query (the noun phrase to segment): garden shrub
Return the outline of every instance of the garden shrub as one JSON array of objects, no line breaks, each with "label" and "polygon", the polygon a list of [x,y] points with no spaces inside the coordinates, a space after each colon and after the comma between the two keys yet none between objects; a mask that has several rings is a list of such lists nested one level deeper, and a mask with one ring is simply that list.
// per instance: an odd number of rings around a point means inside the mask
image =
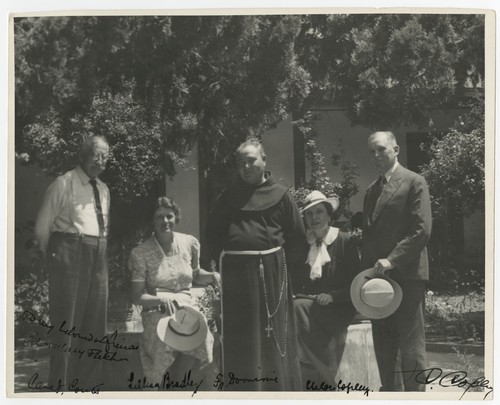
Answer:
[{"label": "garden shrub", "polygon": [[210,284],[205,288],[202,296],[197,299],[197,305],[201,313],[203,313],[207,321],[209,327],[212,333],[217,332],[217,323],[216,319],[218,314],[214,313],[214,301],[219,301],[220,303],[221,296],[219,288],[214,284]]},{"label": "garden shrub", "polygon": [[15,344],[16,348],[30,344],[27,339],[35,330],[36,324],[23,319],[23,314],[27,311],[34,315],[33,317],[49,324],[48,287],[48,281],[42,279],[36,275],[30,272],[25,268],[19,268],[25,266],[16,266],[15,301],[14,309],[15,313]]},{"label": "garden shrub", "polygon": [[484,263],[476,266],[465,267],[465,265],[457,265],[450,260],[450,262],[431,267],[430,271],[429,288],[434,291],[438,291],[442,294],[467,294],[473,292],[479,293],[484,292],[485,282]]},{"label": "garden shrub", "polygon": [[427,295],[425,313],[426,329],[427,333],[446,336],[447,339],[451,341],[453,337],[459,338],[464,341],[472,343],[484,341],[484,294],[475,293],[471,293],[461,296],[438,295],[431,291],[427,291]]}]

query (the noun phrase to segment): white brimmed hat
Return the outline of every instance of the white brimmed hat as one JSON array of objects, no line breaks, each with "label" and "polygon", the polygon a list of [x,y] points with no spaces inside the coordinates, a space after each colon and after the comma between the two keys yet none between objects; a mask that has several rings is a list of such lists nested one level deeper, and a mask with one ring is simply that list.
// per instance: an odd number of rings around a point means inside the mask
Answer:
[{"label": "white brimmed hat", "polygon": [[338,198],[336,197],[327,198],[324,194],[319,191],[315,190],[310,193],[305,199],[303,204],[303,208],[301,209],[301,213],[305,212],[306,210],[319,203],[324,202],[329,203],[335,212],[339,206],[340,202]]},{"label": "white brimmed hat", "polygon": [[160,319],[157,325],[157,333],[159,337],[165,344],[174,349],[180,351],[189,351],[195,349],[203,343],[207,336],[208,328],[205,318],[199,311],[191,307],[186,306],[179,309],[173,314]]},{"label": "white brimmed hat", "polygon": [[356,276],[351,284],[350,293],[353,304],[359,313],[370,319],[382,319],[387,317],[394,313],[402,302],[402,290],[399,284],[390,278],[382,277],[376,277],[374,269],[370,268],[361,272]]}]

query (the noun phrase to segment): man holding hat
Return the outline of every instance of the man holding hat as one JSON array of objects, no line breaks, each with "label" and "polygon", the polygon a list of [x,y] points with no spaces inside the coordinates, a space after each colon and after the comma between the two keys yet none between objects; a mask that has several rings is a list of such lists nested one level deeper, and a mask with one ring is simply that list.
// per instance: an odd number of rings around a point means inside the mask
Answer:
[{"label": "man holding hat", "polygon": [[[372,133],[368,139],[368,145],[371,155],[380,177],[369,186],[364,199],[362,258],[363,268],[373,268],[372,273],[375,278],[384,278],[390,282],[382,286],[381,281],[369,286],[365,284],[365,294],[370,295],[370,288],[378,292],[379,300],[384,298],[384,289],[394,287],[397,300],[392,300],[382,318],[375,312],[372,318],[373,340],[382,384],[381,391],[425,391],[425,385],[418,382],[413,378],[408,379],[401,371],[421,370],[426,368],[425,338],[424,329],[425,283],[429,276],[428,261],[426,246],[431,232],[431,207],[428,187],[423,177],[401,166],[398,161],[399,147],[393,133],[388,131]],[[397,309],[389,307],[401,299]],[[399,285],[403,293],[400,298]]]}]

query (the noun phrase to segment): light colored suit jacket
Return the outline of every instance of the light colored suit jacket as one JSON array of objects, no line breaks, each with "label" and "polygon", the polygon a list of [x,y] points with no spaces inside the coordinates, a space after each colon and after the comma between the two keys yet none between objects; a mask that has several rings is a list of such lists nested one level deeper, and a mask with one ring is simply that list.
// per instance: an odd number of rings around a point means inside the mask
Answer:
[{"label": "light colored suit jacket", "polygon": [[376,198],[375,181],[368,187],[364,201],[363,222],[362,263],[364,269],[372,267],[378,259],[386,258],[396,267],[389,273],[394,279],[415,280],[428,280],[429,276],[428,259],[426,245],[430,237],[432,220],[430,198],[427,183],[423,177],[403,167],[399,164],[385,186],[370,216],[368,209],[372,207]]}]

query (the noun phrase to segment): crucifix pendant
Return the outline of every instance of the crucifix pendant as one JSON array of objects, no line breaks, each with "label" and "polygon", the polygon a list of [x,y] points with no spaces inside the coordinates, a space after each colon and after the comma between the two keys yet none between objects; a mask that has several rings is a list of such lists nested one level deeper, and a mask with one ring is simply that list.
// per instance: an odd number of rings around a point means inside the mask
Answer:
[{"label": "crucifix pendant", "polygon": [[270,321],[268,317],[268,324],[266,328],[265,329],[267,333],[267,337],[269,338],[270,336],[270,332],[273,331],[273,327],[270,325]]}]

